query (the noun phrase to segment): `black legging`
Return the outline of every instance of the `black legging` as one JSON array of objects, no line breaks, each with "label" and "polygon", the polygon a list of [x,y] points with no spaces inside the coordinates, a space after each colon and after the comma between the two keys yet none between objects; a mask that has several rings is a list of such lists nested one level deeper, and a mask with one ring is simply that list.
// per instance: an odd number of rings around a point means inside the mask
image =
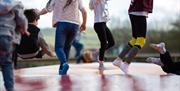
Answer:
[{"label": "black legging", "polygon": [[[138,16],[129,14],[130,22],[131,20],[132,33],[132,37],[136,39],[140,38],[144,38],[145,39],[146,38],[147,26],[146,16]],[[143,48],[141,47],[144,46],[144,43],[140,44],[137,44],[135,43],[135,47],[136,45],[139,49]],[[134,46],[134,45],[132,45],[129,43],[130,46]],[[138,41],[140,40],[135,40]]]},{"label": "black legging", "polygon": [[145,38],[146,37],[147,25],[146,16],[138,16],[129,14],[130,19],[132,28],[132,36],[135,38],[140,37],[144,37]]},{"label": "black legging", "polygon": [[180,75],[180,62],[173,62],[171,57],[168,51],[164,54],[160,54],[160,58],[162,62],[164,65],[165,66],[162,66],[163,71],[167,72],[168,73],[172,73]]},{"label": "black legging", "polygon": [[100,46],[99,53],[99,60],[102,61],[104,60],[104,56],[105,50],[109,49],[111,47],[115,44],[114,39],[108,27],[107,27],[105,22],[101,22],[99,23],[95,23],[94,26],[95,32],[97,33],[98,39],[99,37],[101,48]]}]

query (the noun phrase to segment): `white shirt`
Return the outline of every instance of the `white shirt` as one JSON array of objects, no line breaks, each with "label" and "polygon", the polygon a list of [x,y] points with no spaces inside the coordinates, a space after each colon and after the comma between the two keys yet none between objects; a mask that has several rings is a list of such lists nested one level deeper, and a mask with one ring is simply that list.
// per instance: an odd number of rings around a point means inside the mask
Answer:
[{"label": "white shirt", "polygon": [[89,7],[91,10],[94,10],[94,21],[95,23],[100,22],[107,22],[109,19],[108,5],[107,2],[109,0],[100,0],[100,2],[99,3],[95,2],[98,0],[90,0]]},{"label": "white shirt", "polygon": [[49,12],[53,11],[53,18],[52,23],[53,21],[53,26],[58,22],[67,22],[74,23],[79,25],[80,23],[80,19],[79,10],[82,11],[84,7],[82,4],[82,0],[73,0],[71,4],[65,8],[64,7],[66,3],[67,0],[49,0],[49,1],[46,6],[47,11]]},{"label": "white shirt", "polygon": [[128,14],[139,16],[143,16],[148,17],[148,12],[144,11],[140,11],[142,12],[131,12]]}]

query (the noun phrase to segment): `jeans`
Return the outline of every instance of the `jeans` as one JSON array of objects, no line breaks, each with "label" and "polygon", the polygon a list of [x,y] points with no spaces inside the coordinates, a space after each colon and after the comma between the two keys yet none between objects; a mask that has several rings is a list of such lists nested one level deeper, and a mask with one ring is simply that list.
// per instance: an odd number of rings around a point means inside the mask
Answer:
[{"label": "jeans", "polygon": [[2,72],[4,83],[4,85],[7,91],[13,91],[14,87],[14,82],[13,75],[14,77],[13,73],[12,58],[11,59],[12,51],[12,38],[8,36],[0,36],[0,65]]},{"label": "jeans", "polygon": [[74,40],[76,41],[73,41],[72,45],[73,45],[76,51],[75,58],[78,59],[80,57],[81,51],[83,48],[83,44],[78,41]]},{"label": "jeans", "polygon": [[78,30],[79,32],[79,25],[71,23],[65,22],[58,22],[57,25],[56,29],[55,42],[55,51],[59,61],[60,61],[60,70],[62,69],[62,65],[65,63],[67,63],[69,56],[69,52],[73,41],[77,32]]},{"label": "jeans", "polygon": [[14,88],[14,80],[13,75],[14,77],[13,71],[13,67],[11,63],[7,63],[9,64],[3,64],[1,65],[3,77],[4,83],[4,85],[7,91],[15,91],[13,90]]}]

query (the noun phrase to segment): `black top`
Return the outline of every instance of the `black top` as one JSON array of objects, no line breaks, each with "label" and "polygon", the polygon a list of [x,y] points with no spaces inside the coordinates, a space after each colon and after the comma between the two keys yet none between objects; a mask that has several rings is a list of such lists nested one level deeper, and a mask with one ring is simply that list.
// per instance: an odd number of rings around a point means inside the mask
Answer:
[{"label": "black top", "polygon": [[22,54],[28,54],[37,52],[39,49],[40,48],[38,44],[38,35],[40,31],[40,30],[37,26],[30,24],[28,24],[28,31],[30,32],[30,36],[24,35],[23,34],[20,42],[20,45],[17,46],[17,53]]}]

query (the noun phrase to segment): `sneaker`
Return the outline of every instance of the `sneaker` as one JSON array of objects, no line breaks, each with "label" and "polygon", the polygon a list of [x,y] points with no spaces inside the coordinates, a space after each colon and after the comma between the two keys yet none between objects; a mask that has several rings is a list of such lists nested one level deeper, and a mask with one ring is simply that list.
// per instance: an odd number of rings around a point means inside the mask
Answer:
[{"label": "sneaker", "polygon": [[113,65],[119,67],[119,69],[122,61],[122,59],[118,57],[117,57],[112,63]]},{"label": "sneaker", "polygon": [[66,75],[69,68],[69,66],[66,62],[65,64],[64,62],[62,70],[59,70],[59,75]]},{"label": "sneaker", "polygon": [[103,70],[101,71],[105,70],[104,63],[104,61],[98,61],[99,63],[99,70]]},{"label": "sneaker", "polygon": [[162,42],[158,44],[150,44],[150,47],[154,49],[160,53],[164,54],[166,51],[165,47],[165,43]]},{"label": "sneaker", "polygon": [[113,61],[113,65],[119,67],[126,75],[128,73],[128,69],[129,65],[128,63],[122,61],[122,59],[118,57],[119,58],[117,58]]},{"label": "sneaker", "polygon": [[147,62],[156,64],[160,66],[163,66],[163,64],[160,59],[161,58],[148,57],[145,61]]},{"label": "sneaker", "polygon": [[128,72],[129,64],[125,62],[121,62],[120,68],[126,75]]}]

